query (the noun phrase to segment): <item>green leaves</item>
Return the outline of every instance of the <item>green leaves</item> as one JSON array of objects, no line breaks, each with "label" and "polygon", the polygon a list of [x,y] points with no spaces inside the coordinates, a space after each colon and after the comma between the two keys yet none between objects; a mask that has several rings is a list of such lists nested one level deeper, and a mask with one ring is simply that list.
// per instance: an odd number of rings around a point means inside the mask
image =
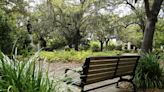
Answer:
[{"label": "green leaves", "polygon": [[[32,59],[28,61],[18,61],[14,59],[14,60],[9,59],[8,57],[4,55],[3,61],[2,59],[0,59],[0,63],[2,64],[0,67],[0,78],[1,76],[0,85],[0,89],[4,90],[6,92],[53,92],[53,82],[48,77],[48,72],[47,75],[45,75],[40,66],[40,64],[38,65],[36,65],[36,58]],[[2,53],[0,53],[0,56],[2,56]],[[37,68],[38,67],[40,68]]]},{"label": "green leaves", "polygon": [[0,60],[3,59],[3,55],[0,49]]},{"label": "green leaves", "polygon": [[135,78],[135,84],[136,84],[138,88],[162,88],[160,87],[164,86],[162,83],[163,82],[162,77],[162,73],[163,71],[159,64],[159,61],[158,56],[153,53],[143,53],[145,54],[141,54],[141,58],[136,71]]}]

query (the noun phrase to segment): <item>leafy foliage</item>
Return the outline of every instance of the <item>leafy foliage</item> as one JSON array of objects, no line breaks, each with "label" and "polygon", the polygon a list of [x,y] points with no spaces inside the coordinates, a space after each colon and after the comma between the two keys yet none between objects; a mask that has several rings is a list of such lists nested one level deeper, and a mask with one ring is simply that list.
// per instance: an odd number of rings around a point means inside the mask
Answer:
[{"label": "leafy foliage", "polygon": [[93,44],[91,48],[93,52],[97,52],[100,51],[100,48],[98,44]]},{"label": "leafy foliage", "polygon": [[141,41],[143,36],[142,37],[142,32],[140,32],[140,30],[138,26],[136,25],[132,25],[130,26],[124,30],[120,32],[119,33],[121,40],[125,42],[130,42],[134,45],[138,47],[142,46],[141,45]]},{"label": "leafy foliage", "polygon": [[[30,60],[24,61],[19,61],[16,59],[10,59],[0,51],[0,79],[1,77],[0,84],[0,91],[5,92],[77,92],[77,91],[78,90],[70,85],[68,85],[63,81],[69,81],[70,79],[69,77],[61,76],[59,76],[56,78],[55,79],[49,76],[49,71],[45,71],[45,70],[40,62],[37,62],[38,58],[37,59],[38,53],[35,53],[37,54],[29,59]],[[73,90],[77,90],[75,91]]]},{"label": "leafy foliage", "polygon": [[12,49],[13,41],[11,37],[11,34],[10,34],[12,30],[12,28],[9,21],[7,20],[9,19],[4,12],[0,10],[0,50],[1,50],[7,54],[11,53]]},{"label": "leafy foliage", "polygon": [[154,37],[154,42],[155,40],[154,44],[155,45],[153,46],[158,48],[162,45],[164,45],[164,36],[163,32],[164,28],[164,21],[163,23],[164,19],[160,18],[159,19],[156,25],[156,31]]},{"label": "leafy foliage", "polygon": [[[36,63],[36,59],[32,58],[28,61],[18,61],[15,59],[10,59],[6,56],[4,55],[0,52],[1,55],[0,62],[1,65],[0,66],[1,72],[0,70],[1,75],[0,86],[1,91],[5,91],[5,92],[9,91],[16,92],[52,92],[53,90],[53,81],[48,78],[48,73],[44,73],[41,68],[40,65],[38,66],[34,63]],[[40,68],[37,68],[38,67]]]},{"label": "leafy foliage", "polygon": [[160,66],[159,61],[158,57],[159,58],[156,54],[152,53],[147,53],[140,55],[142,56],[139,63],[136,71],[135,80],[135,84],[136,84],[138,88],[161,88],[163,85],[162,80],[163,82],[162,77],[162,73],[163,69]]}]

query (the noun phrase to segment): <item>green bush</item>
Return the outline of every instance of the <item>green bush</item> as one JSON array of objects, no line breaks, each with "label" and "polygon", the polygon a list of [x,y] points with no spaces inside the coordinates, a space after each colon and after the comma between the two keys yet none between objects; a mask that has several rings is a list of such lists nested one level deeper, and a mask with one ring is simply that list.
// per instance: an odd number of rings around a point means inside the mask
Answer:
[{"label": "green bush", "polygon": [[116,47],[115,45],[115,50],[122,50],[122,45],[117,45]]},{"label": "green bush", "polygon": [[101,50],[100,49],[99,45],[95,44],[93,44],[91,48],[93,52],[97,52]]},{"label": "green bush", "polygon": [[157,55],[153,53],[148,53],[150,54],[142,54],[137,68],[136,71],[135,79],[133,80],[135,80],[135,84],[136,84],[138,88],[161,88],[163,86],[162,81],[163,81],[162,78],[162,68],[160,67],[159,60]]},{"label": "green bush", "polygon": [[7,15],[3,12],[2,12],[0,8],[0,50],[4,52],[6,53],[4,54],[11,54],[13,44],[13,40],[11,34],[12,31],[14,31],[12,27],[9,22],[8,20],[7,22],[8,18]]},{"label": "green bush", "polygon": [[79,48],[81,50],[85,50],[85,51],[90,49],[90,45],[88,44],[84,44],[86,45],[80,45]]},{"label": "green bush", "polygon": [[113,50],[114,50],[116,46],[113,44],[109,44],[106,48],[106,50],[110,50],[108,51]]},{"label": "green bush", "polygon": [[154,48],[156,49],[152,52],[160,53],[163,53],[164,51],[164,50],[163,50],[159,48]]},{"label": "green bush", "polygon": [[60,49],[66,46],[66,43],[64,39],[62,38],[64,37],[58,37],[58,36],[54,38],[49,40],[48,43],[48,44],[51,49],[52,50],[56,49]]}]

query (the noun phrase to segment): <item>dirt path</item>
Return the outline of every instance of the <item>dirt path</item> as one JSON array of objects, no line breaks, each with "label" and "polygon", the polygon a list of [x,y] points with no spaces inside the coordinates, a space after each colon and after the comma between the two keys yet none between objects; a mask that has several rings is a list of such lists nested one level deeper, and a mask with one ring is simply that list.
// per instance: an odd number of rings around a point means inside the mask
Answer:
[{"label": "dirt path", "polygon": [[49,73],[50,77],[58,77],[63,75],[66,68],[71,68],[71,69],[80,67],[82,64],[73,62],[68,63],[64,63],[60,62],[50,63],[43,61],[41,61],[41,64],[45,70],[49,69]]}]

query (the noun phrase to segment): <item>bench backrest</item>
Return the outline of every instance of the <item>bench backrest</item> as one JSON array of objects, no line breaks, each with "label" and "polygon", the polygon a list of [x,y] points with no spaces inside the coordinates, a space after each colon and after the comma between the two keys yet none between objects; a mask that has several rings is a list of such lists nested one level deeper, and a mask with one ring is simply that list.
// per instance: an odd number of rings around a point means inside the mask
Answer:
[{"label": "bench backrest", "polygon": [[139,59],[139,56],[135,56],[137,55],[133,56],[116,56],[100,57],[92,57],[86,58],[86,60],[83,66],[82,83],[86,84],[85,85],[94,83],[117,77],[128,75],[134,75],[136,66]]}]

